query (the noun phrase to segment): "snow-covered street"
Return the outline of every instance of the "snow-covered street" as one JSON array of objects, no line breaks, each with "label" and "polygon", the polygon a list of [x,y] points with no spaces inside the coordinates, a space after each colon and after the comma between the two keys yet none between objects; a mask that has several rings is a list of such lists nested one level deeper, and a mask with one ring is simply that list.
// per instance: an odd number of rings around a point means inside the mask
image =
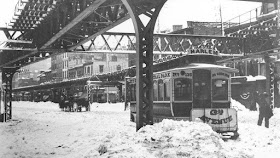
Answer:
[{"label": "snow-covered street", "polygon": [[236,102],[232,103],[241,110],[238,112],[240,137],[236,140],[222,140],[218,134],[212,131],[211,127],[201,122],[188,122],[167,120],[153,125],[144,127],[137,132],[136,131],[135,123],[129,122],[129,111],[124,111],[124,103],[110,104],[92,104],[90,112],[64,112],[59,109],[57,104],[46,102],[35,103],[31,102],[13,102],[13,119],[6,123],[0,123],[0,158],[28,157],[34,158],[49,157],[65,158],[114,157],[152,157],[167,157],[172,158],[176,157],[217,158],[247,158],[251,157],[262,158],[279,157],[280,153],[280,109],[274,109],[274,115],[270,120],[270,128],[268,129],[263,126],[257,126],[258,111],[248,111]]}]

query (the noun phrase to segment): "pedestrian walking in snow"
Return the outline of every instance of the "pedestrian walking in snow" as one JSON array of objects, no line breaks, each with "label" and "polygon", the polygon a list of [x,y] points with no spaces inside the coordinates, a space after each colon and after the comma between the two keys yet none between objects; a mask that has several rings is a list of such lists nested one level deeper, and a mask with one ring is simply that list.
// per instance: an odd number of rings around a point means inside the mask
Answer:
[{"label": "pedestrian walking in snow", "polygon": [[262,94],[260,94],[258,99],[257,102],[259,106],[259,114],[258,123],[257,123],[260,127],[262,124],[263,119],[265,119],[265,127],[268,128],[269,128],[269,120],[273,115],[272,109],[270,108],[269,101],[269,95],[265,92]]}]

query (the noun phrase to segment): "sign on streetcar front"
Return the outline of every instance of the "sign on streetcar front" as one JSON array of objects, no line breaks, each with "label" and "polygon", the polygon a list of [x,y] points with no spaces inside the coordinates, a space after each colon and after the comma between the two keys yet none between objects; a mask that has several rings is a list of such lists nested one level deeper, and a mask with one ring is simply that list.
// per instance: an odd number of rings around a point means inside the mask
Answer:
[{"label": "sign on streetcar front", "polygon": [[213,129],[215,132],[217,128],[218,130],[219,128],[220,132],[227,131],[233,131],[237,130],[237,111],[234,109],[219,108],[215,109],[211,108],[213,109],[193,109],[191,113],[191,120],[194,121],[196,120],[194,119],[200,119],[204,122],[210,125]]}]

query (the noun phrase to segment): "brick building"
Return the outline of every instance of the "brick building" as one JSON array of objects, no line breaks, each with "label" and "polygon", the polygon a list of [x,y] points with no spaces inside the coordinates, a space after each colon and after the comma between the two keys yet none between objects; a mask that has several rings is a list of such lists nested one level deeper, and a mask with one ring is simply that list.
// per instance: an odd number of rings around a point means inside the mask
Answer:
[{"label": "brick building", "polygon": [[97,74],[112,72],[123,69],[128,67],[128,55],[126,54],[119,54],[93,53],[72,53],[67,52],[52,57],[51,62],[51,74],[50,74],[54,81],[58,82],[59,81],[67,80],[76,78],[87,77]]}]

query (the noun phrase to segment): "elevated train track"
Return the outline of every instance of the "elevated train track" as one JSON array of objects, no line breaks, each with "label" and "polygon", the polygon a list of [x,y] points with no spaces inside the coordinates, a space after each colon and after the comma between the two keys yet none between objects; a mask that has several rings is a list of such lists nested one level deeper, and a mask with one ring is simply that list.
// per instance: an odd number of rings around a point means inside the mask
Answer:
[{"label": "elevated train track", "polygon": [[[11,24],[11,28],[1,28],[5,33],[6,37],[10,40],[18,40],[17,42],[9,40],[6,44],[7,48],[13,48],[18,50],[3,50],[0,54],[0,66],[2,70],[2,76],[4,85],[5,97],[5,121],[12,118],[11,111],[11,95],[12,90],[11,86],[11,82],[14,72],[22,66],[29,64],[29,59],[32,57],[36,58],[43,54],[43,55],[69,51],[87,51],[84,44],[130,18],[132,19],[135,31],[136,41],[135,49],[136,55],[136,69],[135,73],[137,77],[136,85],[137,89],[136,95],[137,101],[137,110],[136,129],[138,130],[144,125],[153,123],[152,104],[152,93],[153,53],[153,32],[156,20],[160,11],[166,0],[73,0],[20,0],[16,12],[14,20]],[[140,17],[140,15],[146,16],[148,20],[144,22]],[[268,2],[264,0],[247,0],[249,1]],[[30,63],[38,61],[34,60]]]}]

